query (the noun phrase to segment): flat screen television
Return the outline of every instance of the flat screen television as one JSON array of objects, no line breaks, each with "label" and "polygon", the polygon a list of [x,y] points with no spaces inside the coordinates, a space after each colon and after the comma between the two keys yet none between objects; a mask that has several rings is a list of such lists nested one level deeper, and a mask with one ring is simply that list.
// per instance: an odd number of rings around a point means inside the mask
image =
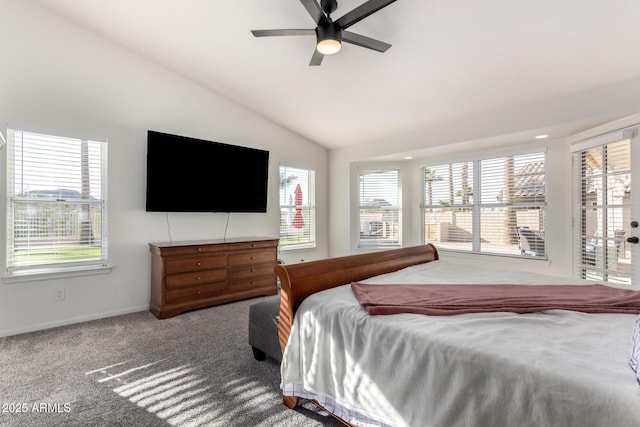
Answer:
[{"label": "flat screen television", "polygon": [[268,175],[269,165],[269,151],[180,136],[149,130],[147,140],[147,165],[146,212],[238,212],[261,213],[267,212]]}]

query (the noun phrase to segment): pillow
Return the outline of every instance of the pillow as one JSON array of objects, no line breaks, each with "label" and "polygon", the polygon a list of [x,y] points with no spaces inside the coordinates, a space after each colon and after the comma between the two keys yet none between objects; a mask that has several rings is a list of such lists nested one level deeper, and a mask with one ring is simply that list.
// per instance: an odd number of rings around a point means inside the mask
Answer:
[{"label": "pillow", "polygon": [[632,339],[632,344],[631,348],[629,365],[636,374],[636,379],[640,385],[640,316],[636,319]]}]

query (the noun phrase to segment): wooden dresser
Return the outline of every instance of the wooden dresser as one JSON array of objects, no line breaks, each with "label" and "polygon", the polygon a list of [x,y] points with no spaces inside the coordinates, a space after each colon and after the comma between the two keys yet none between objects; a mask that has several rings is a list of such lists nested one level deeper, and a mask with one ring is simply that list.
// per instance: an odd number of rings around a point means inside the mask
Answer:
[{"label": "wooden dresser", "polygon": [[261,295],[274,295],[278,292],[274,267],[277,263],[277,253],[278,239],[270,238],[246,238],[238,239],[153,243],[149,244],[152,256],[151,279],[151,294],[150,311],[160,319],[172,317],[185,311]]}]

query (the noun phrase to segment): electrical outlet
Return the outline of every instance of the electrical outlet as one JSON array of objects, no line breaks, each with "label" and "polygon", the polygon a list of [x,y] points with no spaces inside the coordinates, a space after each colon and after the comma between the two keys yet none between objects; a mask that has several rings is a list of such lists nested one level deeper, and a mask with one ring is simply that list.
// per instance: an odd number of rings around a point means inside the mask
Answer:
[{"label": "electrical outlet", "polygon": [[65,299],[65,288],[56,288],[54,291],[54,301],[61,301]]}]

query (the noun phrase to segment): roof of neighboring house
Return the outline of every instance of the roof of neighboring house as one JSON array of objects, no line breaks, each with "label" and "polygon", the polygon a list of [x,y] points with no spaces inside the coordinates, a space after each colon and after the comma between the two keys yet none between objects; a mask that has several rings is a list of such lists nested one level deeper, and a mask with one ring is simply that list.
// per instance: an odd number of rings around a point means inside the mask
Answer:
[{"label": "roof of neighboring house", "polygon": [[545,195],[545,173],[544,162],[533,162],[524,165],[514,176],[514,181],[515,197],[536,197]]}]

